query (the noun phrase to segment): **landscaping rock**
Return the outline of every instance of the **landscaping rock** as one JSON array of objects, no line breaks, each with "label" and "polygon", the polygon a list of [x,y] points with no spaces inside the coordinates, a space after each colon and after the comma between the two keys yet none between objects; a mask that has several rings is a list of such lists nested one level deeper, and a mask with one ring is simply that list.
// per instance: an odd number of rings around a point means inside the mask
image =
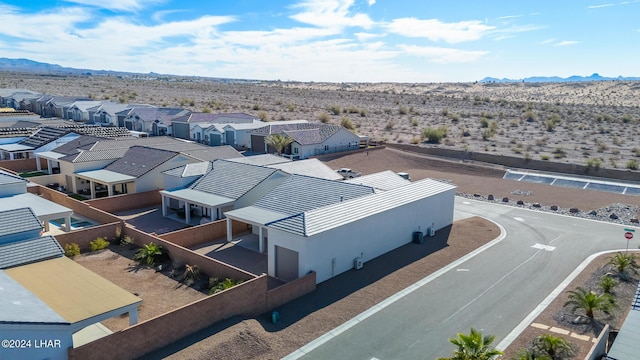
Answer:
[{"label": "landscaping rock", "polygon": [[585,316],[580,315],[573,319],[572,322],[574,324],[587,324],[591,322],[591,319]]},{"label": "landscaping rock", "polygon": [[589,212],[589,215],[596,216],[598,215],[597,211],[593,210]]},{"label": "landscaping rock", "polygon": [[489,201],[493,201],[494,200],[494,196],[490,194],[489,196],[488,194],[488,199]]},{"label": "landscaping rock", "polygon": [[477,197],[481,197],[481,195],[476,193],[472,196]]},{"label": "landscaping rock", "polygon": [[633,218],[629,220],[630,222],[636,224],[640,223],[640,220],[636,218]]},{"label": "landscaping rock", "polygon": [[558,209],[558,206],[556,205],[552,205],[551,207],[550,205],[550,210],[555,211],[559,210]]},{"label": "landscaping rock", "polygon": [[541,208],[541,204],[539,203],[534,203],[533,202],[532,207],[537,208]]},{"label": "landscaping rock", "polygon": [[506,202],[505,203],[509,202],[509,198],[507,197],[503,197],[502,202]]},{"label": "landscaping rock", "polygon": [[524,205],[524,201],[520,200],[518,200],[517,203],[519,205]]},{"label": "landscaping rock", "polygon": [[619,219],[619,218],[615,213],[611,213],[609,216],[610,219],[615,220]]},{"label": "landscaping rock", "polygon": [[570,208],[569,212],[575,214],[575,213],[579,213],[581,211],[577,208]]}]

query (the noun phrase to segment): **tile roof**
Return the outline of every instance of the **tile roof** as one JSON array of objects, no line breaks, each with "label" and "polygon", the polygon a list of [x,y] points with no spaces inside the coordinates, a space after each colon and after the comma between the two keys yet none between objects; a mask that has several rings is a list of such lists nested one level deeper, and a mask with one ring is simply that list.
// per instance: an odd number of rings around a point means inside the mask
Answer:
[{"label": "tile roof", "polygon": [[278,170],[257,166],[232,162],[224,160],[217,160],[212,163],[212,170],[194,183],[189,188],[200,191],[233,199],[239,198],[269,177],[279,171]]},{"label": "tile roof", "polygon": [[109,160],[114,160],[122,158],[126,152],[127,152],[128,148],[117,148],[115,149],[110,149],[98,151],[83,151],[79,153],[66,156],[58,159],[58,160],[76,163]]},{"label": "tile roof", "polygon": [[43,237],[0,245],[0,269],[4,269],[27,264],[60,257],[64,256],[64,250],[54,237],[50,236]]},{"label": "tile roof", "polygon": [[143,122],[152,122],[158,120],[166,125],[170,125],[173,119],[187,115],[190,113],[188,110],[180,108],[154,108],[136,107],[128,116],[136,116],[140,118]]},{"label": "tile roof", "polygon": [[[292,174],[304,175],[309,176],[331,180],[342,180],[343,176],[339,174],[328,166],[316,158],[299,160],[288,162],[266,165],[269,167],[279,169],[287,173]],[[360,184],[362,185],[371,186],[370,184]]]},{"label": "tile roof", "polygon": [[318,208],[372,194],[374,193],[374,189],[370,187],[342,182],[300,175],[291,175],[283,182],[269,192],[255,203],[254,206],[290,215],[296,214]]},{"label": "tile roof", "polygon": [[104,170],[112,171],[114,172],[131,176],[139,177],[145,174],[179,154],[178,152],[151,148],[139,146],[133,146],[119,159],[107,166]]},{"label": "tile roof", "polygon": [[298,213],[288,218],[274,221],[266,225],[270,227],[306,237],[344,225],[413,202],[444,192],[455,189],[454,185],[431,179],[424,179],[405,186],[367,196],[360,197],[349,201],[338,202],[328,206]]},{"label": "tile roof", "polygon": [[200,145],[200,148],[181,151],[180,152],[185,155],[189,156],[195,159],[202,161],[214,161],[220,159],[224,159],[237,158],[243,155],[231,146],[226,145],[222,146],[206,146]]},{"label": "tile roof", "polygon": [[219,114],[209,113],[191,113],[185,121],[191,123],[198,122],[208,122],[212,123],[219,122],[227,124],[251,123],[255,120],[253,116],[241,113],[223,113]]},{"label": "tile roof", "polygon": [[58,147],[53,150],[54,152],[62,154],[69,155],[77,154],[81,149],[85,148],[89,145],[92,145],[99,141],[107,140],[107,139],[99,137],[88,135],[82,135]]},{"label": "tile roof", "polygon": [[262,166],[266,166],[283,163],[289,163],[293,161],[288,158],[271,154],[259,154],[257,155],[247,156],[243,156],[235,158],[227,159],[230,161],[242,163]]},{"label": "tile roof", "polygon": [[41,230],[43,227],[42,223],[30,208],[19,208],[4,211],[0,211],[0,237],[9,235],[38,230]]},{"label": "tile roof", "polygon": [[181,177],[187,177],[198,176],[203,175],[207,173],[211,170],[212,166],[211,162],[207,161],[202,162],[188,164],[168,170],[167,170],[162,173],[170,176]]},{"label": "tile roof", "polygon": [[[320,126],[316,128],[310,128],[295,130],[285,130],[284,133],[292,138],[301,145],[319,144],[323,142],[330,137],[337,133],[342,127],[335,125],[320,124]],[[313,124],[305,124],[308,125],[315,125]]]},{"label": "tile roof", "polygon": [[411,183],[410,181],[402,177],[396,173],[389,170],[350,179],[344,181],[349,183],[365,185],[373,187],[378,190],[384,191],[407,185]]}]

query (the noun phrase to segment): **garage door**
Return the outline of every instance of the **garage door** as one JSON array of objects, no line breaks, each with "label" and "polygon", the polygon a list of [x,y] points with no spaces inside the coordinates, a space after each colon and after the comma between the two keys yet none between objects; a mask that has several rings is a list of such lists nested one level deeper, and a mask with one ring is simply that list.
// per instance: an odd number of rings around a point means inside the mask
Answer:
[{"label": "garage door", "polygon": [[281,279],[286,281],[290,281],[294,280],[298,278],[298,252],[285,248],[279,246],[275,246],[275,260],[276,264],[275,268],[276,272],[275,276]]},{"label": "garage door", "polygon": [[222,138],[221,134],[217,134],[211,133],[210,136],[210,146],[220,146],[222,143]]}]

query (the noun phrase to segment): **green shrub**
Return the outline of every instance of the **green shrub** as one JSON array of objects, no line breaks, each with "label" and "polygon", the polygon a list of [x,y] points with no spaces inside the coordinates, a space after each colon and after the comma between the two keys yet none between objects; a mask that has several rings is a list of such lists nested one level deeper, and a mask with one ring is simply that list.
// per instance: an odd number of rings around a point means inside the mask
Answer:
[{"label": "green shrub", "polygon": [[599,285],[601,289],[602,289],[604,293],[610,294],[613,289],[618,283],[616,280],[609,276],[605,276],[600,280]]},{"label": "green shrub", "polygon": [[587,168],[591,169],[592,168],[596,170],[600,169],[602,163],[601,159],[597,158],[592,158],[588,159],[586,164],[587,166]]},{"label": "green shrub", "polygon": [[637,170],[639,167],[639,165],[637,161],[633,159],[631,160],[629,160],[626,164],[626,168],[632,170]]},{"label": "green shrub", "polygon": [[446,137],[447,131],[447,127],[445,126],[441,126],[437,128],[425,128],[423,131],[423,138],[427,139],[427,142],[432,143],[440,143],[441,140],[445,137]]},{"label": "green shrub", "polygon": [[64,246],[65,256],[72,258],[80,254],[81,252],[79,245],[76,243],[69,243]]},{"label": "green shrub", "polygon": [[355,128],[355,126],[351,119],[344,117],[341,121],[341,126],[349,130],[354,130]]},{"label": "green shrub", "polygon": [[330,120],[330,118],[328,114],[326,113],[322,113],[319,117],[320,122],[324,123],[328,123]]},{"label": "green shrub", "polygon": [[541,160],[545,160],[545,161],[550,159],[550,156],[545,154],[541,154],[543,155],[540,155]]},{"label": "green shrub", "polygon": [[486,118],[484,117],[480,119],[480,127],[483,128],[488,128],[489,126],[489,120]]},{"label": "green shrub", "polygon": [[336,105],[329,107],[329,111],[334,115],[338,115],[341,114],[341,107]]},{"label": "green shrub", "polygon": [[242,280],[236,280],[229,278],[225,278],[224,280],[220,281],[216,278],[210,278],[209,281],[210,290],[209,291],[209,295],[211,295],[216,293],[230,288],[242,283]]},{"label": "green shrub", "polygon": [[131,236],[127,235],[126,235],[120,239],[120,245],[125,246],[129,246],[134,244],[134,240]]},{"label": "green shrub", "polygon": [[153,266],[159,257],[163,255],[162,245],[157,245],[151,242],[146,244],[135,253],[133,259],[140,262],[140,263],[144,263],[150,266]]},{"label": "green shrub", "polygon": [[109,241],[108,241],[101,237],[98,237],[97,239],[90,242],[90,247],[91,251],[94,251],[101,250],[106,248],[110,245]]}]

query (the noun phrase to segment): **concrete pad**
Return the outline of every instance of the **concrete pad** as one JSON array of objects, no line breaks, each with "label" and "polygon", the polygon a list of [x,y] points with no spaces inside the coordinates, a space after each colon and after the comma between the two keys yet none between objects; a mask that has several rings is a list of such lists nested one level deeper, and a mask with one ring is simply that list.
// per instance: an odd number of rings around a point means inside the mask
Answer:
[{"label": "concrete pad", "polygon": [[585,341],[589,341],[591,338],[590,336],[586,335],[582,335],[575,333],[572,332],[570,336],[577,339]]},{"label": "concrete pad", "polygon": [[567,335],[571,332],[570,331],[563,329],[555,327],[551,327],[549,330],[549,331],[554,332],[560,334]]},{"label": "concrete pad", "polygon": [[73,347],[76,348],[85,344],[89,343],[93,341],[112,334],[113,332],[100,323],[97,323],[92,325],[88,326],[83,329],[78,331],[72,335],[73,343]]},{"label": "concrete pad", "polygon": [[542,324],[536,323],[531,323],[531,325],[529,326],[536,328],[545,330],[549,329],[550,326]]}]

